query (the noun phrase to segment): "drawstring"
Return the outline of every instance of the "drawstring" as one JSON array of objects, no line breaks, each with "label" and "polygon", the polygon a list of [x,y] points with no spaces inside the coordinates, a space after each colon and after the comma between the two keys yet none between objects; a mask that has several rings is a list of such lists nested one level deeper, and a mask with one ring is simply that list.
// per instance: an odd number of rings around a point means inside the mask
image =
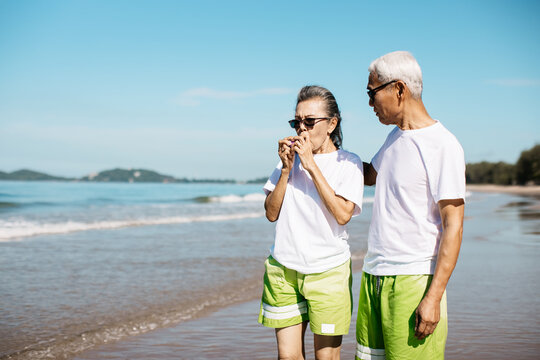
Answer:
[{"label": "drawstring", "polygon": [[376,278],[376,292],[377,298],[380,294],[380,276],[375,276]]}]

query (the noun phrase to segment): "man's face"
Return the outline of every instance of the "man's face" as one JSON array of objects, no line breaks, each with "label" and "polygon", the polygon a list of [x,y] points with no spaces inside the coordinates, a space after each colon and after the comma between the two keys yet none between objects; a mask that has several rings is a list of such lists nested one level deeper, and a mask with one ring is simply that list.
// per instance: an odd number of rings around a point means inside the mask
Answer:
[{"label": "man's face", "polygon": [[[369,104],[373,109],[380,122],[386,125],[395,124],[396,120],[396,113],[398,109],[395,106],[394,90],[394,83],[391,83],[376,92],[369,100]],[[378,79],[378,75],[375,73],[370,73],[367,88],[369,90],[375,89],[384,84]]]}]

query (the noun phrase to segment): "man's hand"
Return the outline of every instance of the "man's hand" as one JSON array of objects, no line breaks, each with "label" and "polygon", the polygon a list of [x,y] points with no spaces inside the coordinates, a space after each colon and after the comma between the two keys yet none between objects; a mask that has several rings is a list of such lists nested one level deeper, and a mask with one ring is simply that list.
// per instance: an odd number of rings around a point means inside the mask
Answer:
[{"label": "man's hand", "polygon": [[440,301],[434,300],[425,297],[420,303],[416,310],[416,316],[415,335],[419,340],[423,339],[434,332],[437,325],[440,319]]}]

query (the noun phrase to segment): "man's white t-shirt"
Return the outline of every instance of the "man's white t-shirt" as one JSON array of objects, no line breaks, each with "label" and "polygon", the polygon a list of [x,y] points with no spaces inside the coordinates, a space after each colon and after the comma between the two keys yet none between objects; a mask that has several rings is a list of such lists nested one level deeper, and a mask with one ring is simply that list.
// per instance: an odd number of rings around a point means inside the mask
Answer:
[{"label": "man's white t-shirt", "polygon": [[371,162],[377,174],[374,204],[368,239],[368,251],[365,257],[363,271],[378,276],[397,275],[434,274],[442,228],[438,202],[444,199],[465,199],[465,165],[463,149],[453,134],[438,121],[434,125],[419,129],[403,131],[398,127],[391,131],[383,145]]},{"label": "man's white t-shirt", "polygon": [[[279,217],[276,224],[274,244],[271,248],[271,255],[280,263],[286,267],[304,274],[318,273],[326,271],[344,263],[351,257],[348,242],[348,233],[345,225],[339,225],[334,217],[325,206],[320,197],[310,175],[302,166],[297,154],[290,174]],[[332,189],[339,195],[355,204],[353,216],[360,214],[362,206],[363,192],[363,165],[361,159],[353,153],[341,149],[331,153],[314,154],[314,159],[321,172]],[[264,192],[268,194],[273,191],[280,177],[282,165],[281,160],[264,187]]]}]

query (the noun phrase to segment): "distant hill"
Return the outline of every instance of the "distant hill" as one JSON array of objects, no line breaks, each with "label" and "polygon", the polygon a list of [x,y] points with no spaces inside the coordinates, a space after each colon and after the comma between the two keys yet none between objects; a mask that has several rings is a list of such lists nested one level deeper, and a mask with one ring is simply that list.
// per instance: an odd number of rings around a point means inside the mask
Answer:
[{"label": "distant hill", "polygon": [[79,178],[70,178],[54,176],[26,169],[15,171],[11,173],[0,171],[0,180],[21,181],[70,181],[93,182],[119,182],[142,183],[223,183],[234,184],[238,182],[233,179],[194,179],[182,178],[178,179],[168,175],[164,175],[154,171],[142,169],[125,169],[115,168],[117,169],[107,170],[92,174]]},{"label": "distant hill", "polygon": [[118,168],[116,169],[108,170],[88,175],[79,179],[79,181],[104,182],[158,182],[162,183],[177,182],[174,177],[167,175],[163,175],[153,171],[141,169],[122,169]]},{"label": "distant hill", "polygon": [[268,179],[268,177],[260,177],[262,178],[258,178],[250,180],[247,181],[248,184],[265,184]]},{"label": "distant hill", "polygon": [[4,172],[0,172],[0,180],[5,180],[26,181],[70,181],[75,179],[53,176],[47,174],[25,169],[20,170],[9,173]]}]

